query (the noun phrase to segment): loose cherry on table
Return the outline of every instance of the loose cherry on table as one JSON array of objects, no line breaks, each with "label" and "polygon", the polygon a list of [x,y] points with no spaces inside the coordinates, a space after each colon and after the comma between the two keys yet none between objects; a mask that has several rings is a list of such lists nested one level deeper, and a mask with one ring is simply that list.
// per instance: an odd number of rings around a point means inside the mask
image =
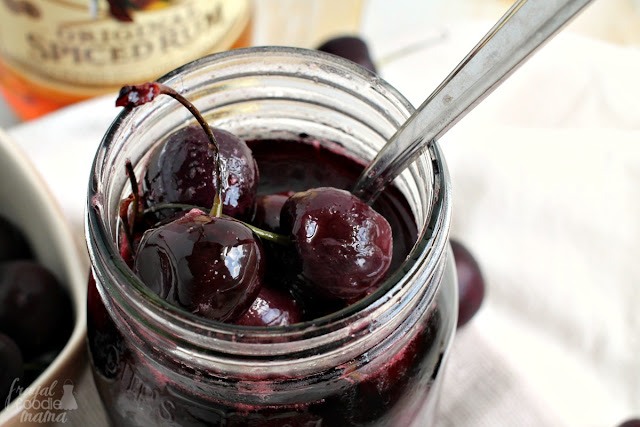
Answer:
[{"label": "loose cherry on table", "polygon": [[333,54],[350,60],[376,73],[376,68],[371,58],[367,44],[359,37],[352,35],[347,35],[345,36],[335,37],[325,42],[316,49],[318,50]]},{"label": "loose cherry on table", "polygon": [[458,322],[456,326],[460,327],[467,323],[481,307],[485,291],[485,282],[479,264],[467,247],[457,240],[451,239],[450,242],[454,255],[458,280],[459,306]]}]

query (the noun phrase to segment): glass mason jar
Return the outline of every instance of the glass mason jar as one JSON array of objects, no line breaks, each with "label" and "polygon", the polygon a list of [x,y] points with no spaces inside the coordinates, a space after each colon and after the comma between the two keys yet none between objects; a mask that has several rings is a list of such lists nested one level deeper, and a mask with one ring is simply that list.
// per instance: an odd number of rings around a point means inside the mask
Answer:
[{"label": "glass mason jar", "polygon": [[[86,237],[92,265],[88,304],[88,340],[95,380],[106,409],[115,425],[326,426],[372,425],[406,426],[417,422],[421,427],[433,421],[444,366],[455,330],[457,314],[457,290],[454,264],[448,242],[451,208],[450,182],[442,155],[436,143],[392,183],[403,196],[418,231],[407,257],[373,294],[339,311],[316,320],[282,327],[245,327],[205,320],[167,303],[145,287],[119,255],[117,242],[119,202],[130,192],[125,170],[127,158],[140,173],[149,150],[178,128],[193,122],[189,112],[170,97],[161,97],[150,104],[120,113],[111,126],[97,151],[89,186]],[[248,140],[264,138],[299,140],[301,135],[312,135],[319,144],[332,144],[331,149],[368,162],[413,111],[411,104],[386,82],[349,61],[319,52],[294,48],[270,47],[233,50],[208,56],[177,69],[160,79],[193,101],[212,125],[224,128]]]}]

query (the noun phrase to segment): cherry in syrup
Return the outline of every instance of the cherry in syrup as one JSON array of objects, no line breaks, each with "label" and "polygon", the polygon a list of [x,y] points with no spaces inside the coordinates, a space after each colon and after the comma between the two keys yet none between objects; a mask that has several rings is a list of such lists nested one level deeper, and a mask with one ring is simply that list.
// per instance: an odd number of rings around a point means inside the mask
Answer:
[{"label": "cherry in syrup", "polygon": [[[216,190],[216,181],[215,154],[210,150],[208,136],[199,125],[191,125],[174,132],[164,144],[155,149],[150,158],[142,182],[144,195],[148,206],[166,203],[178,203],[211,208]],[[220,161],[225,165],[226,179],[223,183],[222,198],[224,214],[246,221],[250,220],[254,213],[258,179],[258,170],[247,143],[231,133],[221,129],[210,128],[220,148]]]},{"label": "cherry in syrup", "polygon": [[[215,171],[212,184],[214,188],[211,199],[212,207],[208,214],[198,209],[193,209],[144,232],[135,252],[134,271],[149,288],[167,301],[203,317],[219,321],[231,321],[238,318],[247,311],[257,296],[262,284],[264,269],[264,256],[262,247],[257,237],[247,225],[229,217],[222,217],[223,203],[221,199],[222,181],[220,147],[213,131],[191,103],[172,89],[159,83],[149,83],[141,85],[122,88],[116,104],[130,108],[153,101],[158,94],[168,95],[179,101],[192,112],[200,124],[208,140],[206,147],[211,156],[211,168]],[[133,207],[134,216],[138,219],[138,207]]]},{"label": "cherry in syrup", "polygon": [[391,263],[393,248],[393,243],[391,227],[385,218],[365,203],[347,191],[330,187],[321,187],[293,194],[284,204],[281,213],[281,228],[289,232],[299,255],[302,268],[302,275],[309,284],[312,291],[327,297],[349,300],[363,295],[383,279]]},{"label": "cherry in syrup", "polygon": [[229,218],[214,217],[194,209],[176,220],[145,232],[138,248],[135,260],[134,271],[150,289],[167,301],[203,317],[220,321],[229,321],[240,317],[251,305],[260,291],[264,269],[264,255],[260,243],[249,228],[237,221]]},{"label": "cherry in syrup", "polygon": [[251,306],[247,312],[234,323],[239,325],[252,326],[286,326],[300,322],[303,318],[302,309],[300,305],[290,292],[283,291],[266,285],[261,288],[259,293]]}]

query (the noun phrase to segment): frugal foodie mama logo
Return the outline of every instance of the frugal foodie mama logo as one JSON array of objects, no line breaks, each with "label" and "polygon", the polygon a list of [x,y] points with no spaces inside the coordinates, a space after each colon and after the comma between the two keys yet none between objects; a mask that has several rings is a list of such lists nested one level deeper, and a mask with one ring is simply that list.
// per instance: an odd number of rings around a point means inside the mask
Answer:
[{"label": "frugal foodie mama logo", "polygon": [[20,379],[16,378],[13,382],[8,396],[5,402],[6,407],[14,400],[24,393],[28,393],[30,397],[23,401],[23,410],[20,415],[20,422],[41,423],[65,423],[68,418],[68,412],[77,409],[77,404],[73,390],[75,385],[68,379],[61,386],[56,379],[49,386],[27,387],[20,386]]}]

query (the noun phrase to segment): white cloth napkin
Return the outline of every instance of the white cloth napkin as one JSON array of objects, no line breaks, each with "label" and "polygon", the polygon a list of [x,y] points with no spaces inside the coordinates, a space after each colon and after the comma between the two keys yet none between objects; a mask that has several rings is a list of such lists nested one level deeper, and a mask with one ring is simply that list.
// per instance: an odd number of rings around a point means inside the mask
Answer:
[{"label": "white cloth napkin", "polygon": [[[442,400],[442,425],[461,426],[532,425],[613,426],[632,416],[640,417],[640,206],[640,80],[640,51],[562,32],[440,140],[451,173],[454,195],[453,236],[468,245],[481,263],[489,290],[484,305],[470,326],[457,336]],[[465,22],[450,28],[432,28],[424,47],[383,67],[380,73],[418,106],[490,27],[489,23]],[[405,34],[408,39],[418,39],[419,34]]]},{"label": "white cloth napkin", "polygon": [[[614,426],[630,416],[640,416],[640,232],[640,110],[637,98],[640,94],[640,52],[563,32],[440,140],[451,172],[454,197],[452,235],[470,247],[481,264],[488,287],[486,299],[477,317],[457,334],[446,373],[438,425],[449,426]],[[34,122],[13,127],[9,132],[30,156],[50,186],[82,240],[84,207],[90,164],[101,136],[117,112],[110,96],[71,107]],[[375,58],[387,58],[379,72],[418,106],[484,33],[490,24],[467,23],[401,35],[409,39],[425,41],[417,47],[391,55],[398,45],[380,35],[372,45]],[[89,376],[77,387],[78,409],[66,425],[102,425],[105,419]]]}]

